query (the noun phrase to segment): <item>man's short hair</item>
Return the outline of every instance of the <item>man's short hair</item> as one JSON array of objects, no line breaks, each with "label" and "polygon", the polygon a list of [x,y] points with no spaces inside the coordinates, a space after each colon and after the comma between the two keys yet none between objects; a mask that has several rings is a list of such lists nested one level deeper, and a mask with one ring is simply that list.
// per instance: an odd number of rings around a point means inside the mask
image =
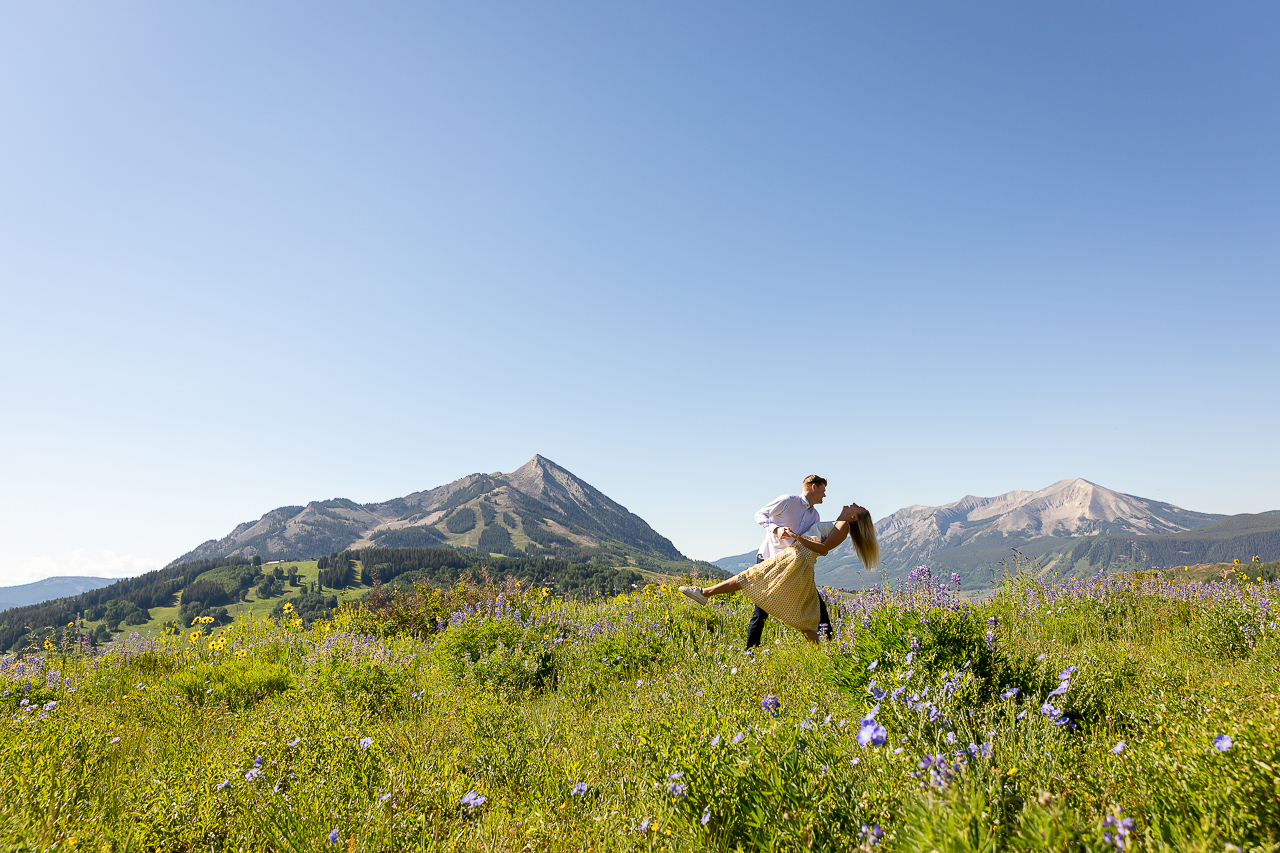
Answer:
[{"label": "man's short hair", "polygon": [[814,474],[805,478],[802,485],[809,486],[827,486],[827,479],[818,475]]}]

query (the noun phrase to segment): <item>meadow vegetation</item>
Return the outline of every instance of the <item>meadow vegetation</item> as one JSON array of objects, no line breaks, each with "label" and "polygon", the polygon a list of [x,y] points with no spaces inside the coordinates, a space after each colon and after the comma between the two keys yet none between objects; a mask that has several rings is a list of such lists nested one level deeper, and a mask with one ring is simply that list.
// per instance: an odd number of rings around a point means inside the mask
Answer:
[{"label": "meadow vegetation", "polygon": [[1243,566],[1234,577],[1206,583],[1127,575],[1053,581],[1013,572],[994,596],[975,604],[922,566],[901,587],[833,597],[834,637],[817,647],[772,624],[761,650],[742,651],[750,604],[737,597],[702,608],[657,585],[597,601],[566,601],[525,585],[464,580],[446,588],[381,586],[309,625],[288,606],[206,633],[200,623],[164,637],[122,639],[96,652],[71,625],[37,653],[0,658],[0,843],[14,850],[715,850],[1131,850],[1280,850],[1280,661],[1273,602],[1280,586]]}]

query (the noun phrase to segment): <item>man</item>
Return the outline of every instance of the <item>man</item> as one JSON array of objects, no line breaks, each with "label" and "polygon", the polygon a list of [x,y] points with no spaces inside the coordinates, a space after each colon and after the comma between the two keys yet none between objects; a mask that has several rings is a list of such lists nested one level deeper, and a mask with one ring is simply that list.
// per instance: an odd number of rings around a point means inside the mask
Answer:
[{"label": "man", "polygon": [[[816,506],[824,500],[827,483],[826,479],[815,474],[804,478],[801,495],[782,495],[756,513],[754,520],[768,531],[757,556],[757,564],[792,546],[794,541],[782,538],[782,534],[804,535],[820,521]],[[768,613],[757,605],[748,626],[746,645],[748,649],[759,646]],[[826,604],[819,593],[820,620],[819,634],[828,633],[830,629],[830,621]]]}]

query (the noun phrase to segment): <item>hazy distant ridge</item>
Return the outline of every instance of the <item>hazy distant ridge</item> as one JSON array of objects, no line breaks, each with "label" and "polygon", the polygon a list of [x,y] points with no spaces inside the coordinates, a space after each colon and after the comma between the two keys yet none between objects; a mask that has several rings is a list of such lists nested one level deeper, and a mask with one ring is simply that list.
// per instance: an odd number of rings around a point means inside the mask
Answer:
[{"label": "hazy distant ridge", "polygon": [[107,586],[117,580],[113,578],[70,576],[57,576],[48,578],[27,584],[5,587],[0,587],[0,611],[15,607],[41,603],[51,600],[70,596]]}]

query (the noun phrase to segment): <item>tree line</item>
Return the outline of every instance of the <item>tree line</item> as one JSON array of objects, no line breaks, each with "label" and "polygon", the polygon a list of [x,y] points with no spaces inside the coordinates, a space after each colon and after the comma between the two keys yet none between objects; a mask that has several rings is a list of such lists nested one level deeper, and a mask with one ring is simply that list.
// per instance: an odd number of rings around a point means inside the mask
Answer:
[{"label": "tree line", "polygon": [[75,621],[83,614],[97,620],[109,616],[129,624],[142,624],[150,619],[149,608],[171,605],[176,595],[202,574],[212,569],[224,566],[251,565],[251,560],[241,557],[199,560],[150,572],[135,578],[124,579],[104,587],[69,597],[9,609],[0,614],[0,648],[8,650],[23,645],[28,634],[43,628],[60,627]]},{"label": "tree line", "polygon": [[495,580],[512,577],[528,586],[545,586],[558,594],[576,597],[609,596],[643,584],[644,576],[634,570],[593,563],[541,557],[490,557],[444,548],[391,549],[369,548],[344,554],[350,559],[359,559],[374,581],[406,586],[424,582],[437,586],[449,586],[466,577],[486,576]]}]

